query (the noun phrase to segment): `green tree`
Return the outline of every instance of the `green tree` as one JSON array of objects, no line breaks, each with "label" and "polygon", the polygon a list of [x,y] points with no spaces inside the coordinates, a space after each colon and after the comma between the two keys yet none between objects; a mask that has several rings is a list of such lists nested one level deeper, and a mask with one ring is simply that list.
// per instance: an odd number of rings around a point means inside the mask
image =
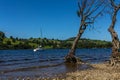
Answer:
[{"label": "green tree", "polygon": [[11,45],[11,41],[8,40],[6,43],[7,45]]},{"label": "green tree", "polygon": [[0,31],[0,42],[2,42],[5,37],[6,39],[6,37],[4,32]]},{"label": "green tree", "polygon": [[6,38],[5,33],[1,31],[0,32],[0,38]]}]

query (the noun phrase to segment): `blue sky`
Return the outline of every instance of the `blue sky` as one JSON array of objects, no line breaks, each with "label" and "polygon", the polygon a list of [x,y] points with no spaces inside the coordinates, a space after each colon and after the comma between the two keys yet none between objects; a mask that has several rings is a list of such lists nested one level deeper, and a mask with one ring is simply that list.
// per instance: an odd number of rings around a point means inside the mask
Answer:
[{"label": "blue sky", "polygon": [[[79,19],[76,14],[76,12],[78,8],[77,4],[77,0],[0,0],[0,30],[6,33],[7,36],[11,36],[12,35],[13,37],[26,38],[35,37],[33,38],[41,37],[40,34],[41,28],[42,30],[43,37],[49,38],[52,39],[52,38],[59,39],[66,39],[70,37],[74,37],[78,33],[79,25]],[[96,23],[94,25],[95,29],[90,28],[86,30],[82,37],[85,38],[95,39],[106,40],[111,40],[111,37],[107,30],[110,24],[110,16],[107,15],[98,19]],[[120,34],[120,22],[118,21],[116,27],[118,34]],[[119,14],[118,15],[118,20],[120,19]]]}]

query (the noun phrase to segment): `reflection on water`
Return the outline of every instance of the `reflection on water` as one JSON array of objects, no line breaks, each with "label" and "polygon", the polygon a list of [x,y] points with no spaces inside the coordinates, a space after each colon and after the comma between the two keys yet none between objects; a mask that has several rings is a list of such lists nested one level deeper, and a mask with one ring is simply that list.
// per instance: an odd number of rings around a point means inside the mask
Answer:
[{"label": "reflection on water", "polygon": [[[73,64],[75,65],[65,64],[64,61],[64,56],[67,55],[68,49],[48,49],[50,50],[46,50],[39,52],[34,52],[31,50],[0,50],[0,77],[2,78],[11,77],[9,76],[15,77],[19,77],[19,76],[23,77],[28,76],[32,77],[41,76],[47,77],[50,76],[50,77],[58,74],[63,73],[79,70],[87,69],[91,67],[90,66],[84,65],[79,65]],[[92,63],[96,63],[103,62],[109,59],[110,53],[111,53],[111,49],[79,49],[76,51],[76,55],[86,62]]]}]

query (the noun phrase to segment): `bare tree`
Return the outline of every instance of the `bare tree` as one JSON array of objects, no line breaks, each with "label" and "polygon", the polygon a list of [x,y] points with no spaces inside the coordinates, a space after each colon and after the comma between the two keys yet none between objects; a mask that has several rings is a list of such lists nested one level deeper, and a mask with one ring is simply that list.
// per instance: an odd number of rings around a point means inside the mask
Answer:
[{"label": "bare tree", "polygon": [[90,26],[94,23],[98,16],[102,14],[102,13],[105,8],[105,6],[103,5],[105,1],[106,0],[79,0],[78,3],[79,11],[78,9],[77,13],[80,19],[80,25],[78,33],[76,37],[70,50],[68,54],[65,58],[66,62],[75,63],[77,62],[77,60],[75,56],[76,47],[78,43],[79,40],[84,32],[88,27],[89,26]]},{"label": "bare tree", "polygon": [[119,50],[120,48],[119,39],[117,34],[114,29],[117,19],[117,15],[119,10],[120,10],[120,1],[118,4],[114,2],[116,1],[114,0],[110,0],[111,5],[113,10],[112,17],[111,25],[110,26],[108,30],[110,32],[112,39],[112,54],[111,58],[110,63],[112,66],[116,64],[116,61],[117,63],[120,59],[120,54]]}]

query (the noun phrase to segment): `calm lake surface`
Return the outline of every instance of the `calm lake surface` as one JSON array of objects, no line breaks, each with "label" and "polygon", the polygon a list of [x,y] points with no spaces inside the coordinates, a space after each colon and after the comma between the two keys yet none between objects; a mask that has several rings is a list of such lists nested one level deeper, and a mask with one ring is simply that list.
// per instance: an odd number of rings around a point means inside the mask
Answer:
[{"label": "calm lake surface", "polygon": [[[50,49],[46,50],[37,52],[33,52],[33,50],[0,50],[0,77],[1,79],[5,79],[9,77],[15,77],[13,78],[22,77],[44,77],[42,76],[47,77],[56,76],[56,75],[64,73],[78,70],[82,69],[86,69],[89,67],[81,65],[77,65],[77,67],[72,66],[70,65],[66,65],[64,62],[64,57],[69,51],[69,49]],[[103,62],[109,60],[110,55],[111,53],[111,49],[77,49],[76,54],[79,57],[86,62],[93,63],[98,63]]]}]

